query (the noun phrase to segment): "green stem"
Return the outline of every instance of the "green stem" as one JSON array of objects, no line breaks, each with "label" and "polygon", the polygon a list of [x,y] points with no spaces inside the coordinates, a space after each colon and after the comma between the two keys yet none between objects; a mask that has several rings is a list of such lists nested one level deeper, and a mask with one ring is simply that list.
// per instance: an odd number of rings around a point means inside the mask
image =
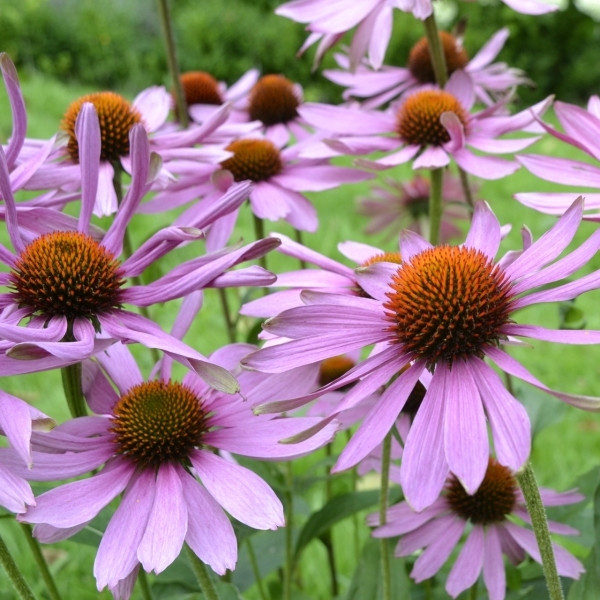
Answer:
[{"label": "green stem", "polygon": [[[303,240],[302,233],[299,229],[294,229],[295,234],[295,238],[298,243],[303,245]],[[307,263],[303,259],[299,259],[300,266],[303,270],[307,268]]]},{"label": "green stem", "polygon": [[268,600],[268,597],[264,589],[260,572],[258,564],[251,539],[249,536],[246,540],[247,549],[254,577],[258,590],[261,600]]},{"label": "green stem", "polygon": [[146,572],[141,568],[138,573],[138,580],[141,593],[144,600],[153,600],[153,596],[149,585],[147,576]]},{"label": "green stem", "polygon": [[[326,549],[331,582],[332,597],[337,597],[339,590],[334,547],[331,529],[327,529],[321,537]],[[333,497],[332,480],[331,476],[326,474],[325,485],[325,497],[327,502]],[[326,455],[329,459],[333,453],[332,443],[326,445]]]},{"label": "green stem", "polygon": [[22,522],[20,525],[38,568],[45,583],[48,594],[52,600],[62,600],[62,599],[46,561],[41,550],[39,542],[33,537],[31,526]]},{"label": "green stem", "polygon": [[231,312],[226,292],[226,290],[222,288],[218,288],[218,292],[223,316],[225,321],[228,337],[230,343],[235,343],[237,338],[236,331],[236,325],[234,321],[231,316]]},{"label": "green stem", "polygon": [[36,600],[34,595],[25,580],[17,565],[13,559],[11,554],[3,539],[0,536],[0,562],[13,586],[18,596],[19,600]]},{"label": "green stem", "polygon": [[[390,431],[386,436],[383,443],[382,451],[381,474],[379,521],[380,525],[385,525],[387,518],[389,484],[389,477],[391,458],[392,433]],[[390,556],[387,537],[380,539],[382,583],[382,600],[392,600]]]},{"label": "green stem", "polygon": [[82,381],[81,377],[82,369],[81,362],[61,368],[61,374],[63,387],[68,407],[72,417],[79,417],[87,415],[87,409],[85,400],[82,389]]},{"label": "green stem", "polygon": [[550,600],[564,600],[563,592],[557,569],[545,511],[531,463],[527,463],[522,472],[517,474],[517,479],[524,496],[541,557],[543,570],[548,590]]},{"label": "green stem", "polygon": [[443,89],[448,79],[446,61],[434,14],[433,13],[423,21],[428,44],[430,58],[437,83]]},{"label": "green stem", "polygon": [[431,244],[435,246],[439,243],[441,225],[443,208],[442,203],[443,168],[430,169],[430,187],[429,208],[430,226],[429,237]]},{"label": "green stem", "polygon": [[[256,240],[265,239],[265,232],[264,223],[262,219],[253,214],[253,219],[255,238]],[[259,263],[262,268],[267,269],[266,255],[263,255],[258,259]]]},{"label": "green stem", "polygon": [[204,597],[208,600],[219,600],[219,596],[207,570],[206,566],[190,548],[186,544],[186,547],[191,566]]},{"label": "green stem", "polygon": [[474,201],[471,188],[469,182],[467,174],[462,168],[458,167],[458,171],[465,200],[470,207],[474,207]]},{"label": "green stem", "polygon": [[183,129],[187,128],[189,124],[189,119],[186,101],[181,82],[176,52],[176,48],[168,3],[168,0],[158,0],[159,11],[162,24],[168,64],[173,84],[173,88],[177,110],[177,116]]},{"label": "green stem", "polygon": [[285,566],[283,576],[283,600],[291,600],[291,586],[294,567],[293,544],[293,514],[294,510],[293,501],[293,493],[294,479],[292,461],[285,463],[286,486],[285,497]]}]

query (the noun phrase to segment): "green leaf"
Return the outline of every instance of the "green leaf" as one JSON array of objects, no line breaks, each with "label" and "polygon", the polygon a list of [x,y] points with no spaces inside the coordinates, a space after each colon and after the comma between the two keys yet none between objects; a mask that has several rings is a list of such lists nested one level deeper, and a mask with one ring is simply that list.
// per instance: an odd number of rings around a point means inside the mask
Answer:
[{"label": "green leaf", "polygon": [[[598,546],[595,546],[585,560],[584,564],[586,571],[579,580],[574,582],[569,591],[568,600],[597,600],[600,587],[600,552]],[[596,487],[593,498],[594,504],[594,525],[595,539],[600,541],[600,483]]]},{"label": "green leaf", "polygon": [[312,514],[302,529],[298,538],[295,551],[295,560],[297,561],[301,553],[308,544],[314,539],[319,537],[326,531],[330,529],[333,525],[350,516],[360,511],[368,508],[376,504],[379,498],[379,490],[370,490],[368,491],[355,492],[339,495],[334,497],[321,509],[317,512]]},{"label": "green leaf", "polygon": [[[375,600],[381,597],[382,592],[381,585],[382,578],[381,574],[380,551],[381,547],[380,540],[370,538],[365,543],[347,595],[345,600]],[[408,600],[410,596],[410,589],[411,585],[406,572],[405,564],[403,559],[391,557],[391,597],[395,600]],[[390,547],[393,542],[389,542]]]}]

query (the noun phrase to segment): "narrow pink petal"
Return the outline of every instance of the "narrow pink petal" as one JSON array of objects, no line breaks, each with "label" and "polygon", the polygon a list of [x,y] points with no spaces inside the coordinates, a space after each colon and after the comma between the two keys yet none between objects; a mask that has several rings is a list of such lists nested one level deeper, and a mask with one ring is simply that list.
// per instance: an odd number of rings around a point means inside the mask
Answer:
[{"label": "narrow pink petal", "polygon": [[519,167],[518,163],[496,157],[475,155],[465,147],[452,153],[457,164],[466,171],[471,174],[485,179],[492,180],[500,179],[509,175],[516,171]]},{"label": "narrow pink petal", "polygon": [[447,560],[450,554],[459,541],[462,534],[465,528],[466,522],[458,518],[449,520],[443,534],[437,537],[423,552],[416,560],[410,576],[418,583],[435,575]]},{"label": "narrow pink petal", "polygon": [[572,240],[581,222],[583,211],[583,200],[579,197],[550,230],[545,233],[504,270],[513,281],[525,276],[536,272],[559,256]]},{"label": "narrow pink petal", "polygon": [[436,369],[429,387],[407,436],[401,467],[401,482],[407,502],[417,511],[422,510],[434,502],[440,493],[448,474],[448,467],[443,448],[446,381],[446,372]]},{"label": "narrow pink petal", "polygon": [[162,86],[151,86],[138,94],[134,99],[132,104],[142,114],[143,122],[148,131],[153,132],[166,122],[169,114],[172,100],[168,91]]},{"label": "narrow pink petal", "polygon": [[[541,558],[537,542],[533,532],[510,522],[506,522],[504,527],[521,547],[537,562],[541,564]],[[559,575],[577,579],[584,571],[584,567],[576,558],[563,548],[554,543],[552,545]]]},{"label": "narrow pink petal", "polygon": [[206,451],[198,451],[190,455],[191,461],[203,484],[214,498],[234,517],[249,526],[258,529],[274,529],[284,525],[283,509],[281,503],[271,488],[258,475],[247,469]]},{"label": "narrow pink petal", "polygon": [[94,564],[94,573],[99,591],[106,586],[112,587],[128,576],[138,563],[136,552],[145,531],[146,527],[153,504],[155,492],[155,474],[151,471],[142,471],[127,490],[111,519],[102,537]]},{"label": "narrow pink petal", "polygon": [[495,452],[499,462],[516,472],[521,468],[529,456],[531,444],[531,428],[529,418],[526,410],[505,388],[496,372],[482,360],[474,358],[469,363],[468,368],[479,390],[491,428]]},{"label": "narrow pink petal", "polygon": [[571,405],[581,409],[596,412],[600,411],[600,398],[596,397],[564,393],[550,389],[538,380],[521,364],[503,351],[491,347],[486,353],[500,368],[510,374],[515,376]]},{"label": "narrow pink petal", "polygon": [[188,511],[184,500],[181,481],[181,477],[188,477],[187,472],[178,473],[178,468],[166,463],[160,466],[156,474],[154,500],[143,536],[137,550],[137,556],[146,572],[160,573],[175,560],[181,551],[187,530]]},{"label": "narrow pink petal", "polygon": [[447,131],[450,137],[450,141],[445,144],[444,147],[449,153],[453,153],[460,149],[465,147],[465,135],[464,126],[462,122],[454,112],[446,111],[440,117],[440,122]]},{"label": "narrow pink petal", "polygon": [[394,130],[393,119],[381,113],[353,108],[313,103],[304,103],[298,108],[298,112],[303,119],[320,130],[333,132],[342,135],[373,135],[390,132]]},{"label": "narrow pink petal", "polygon": [[448,576],[445,588],[449,595],[455,598],[463,591],[473,586],[476,582],[483,568],[484,550],[484,531],[483,527],[475,525],[472,529],[464,543],[461,551]]},{"label": "narrow pink petal", "polygon": [[413,162],[413,169],[432,169],[446,167],[450,162],[450,157],[444,148],[437,146],[428,146],[423,151]]},{"label": "narrow pink petal", "polygon": [[506,589],[506,578],[500,539],[496,525],[487,526],[485,533],[483,555],[483,577],[490,600],[504,600]]},{"label": "narrow pink petal", "polygon": [[410,230],[403,230],[400,235],[400,250],[403,263],[410,261],[412,257],[428,249],[432,248],[431,244],[420,235]]},{"label": "narrow pink petal", "polygon": [[228,569],[232,571],[235,567],[237,559],[237,542],[233,528],[229,520],[220,506],[212,497],[192,476],[181,478],[182,488],[188,510],[188,530],[186,536],[186,542],[195,554],[218,574],[223,575]]},{"label": "narrow pink petal", "polygon": [[471,226],[464,244],[465,247],[472,248],[482,251],[491,261],[497,254],[501,239],[501,233],[500,224],[498,220],[487,203],[483,201],[478,201],[475,205],[474,213],[472,219]]},{"label": "narrow pink petal", "polygon": [[503,47],[510,33],[508,28],[504,27],[494,34],[481,48],[469,62],[466,68],[467,71],[472,73],[490,64],[497,56]]},{"label": "narrow pink petal", "polygon": [[519,162],[535,175],[546,180],[564,185],[572,185],[580,187],[586,186],[587,187],[598,188],[600,185],[600,168],[594,165],[570,159],[555,158],[547,156],[529,155],[520,155],[516,157]]},{"label": "narrow pink petal", "polygon": [[[446,373],[444,424],[444,450],[450,471],[454,473],[469,494],[474,494],[483,480],[488,465],[490,452],[485,418],[482,401],[477,387],[466,363],[459,358]],[[447,368],[439,364],[435,371],[442,369]]]},{"label": "narrow pink petal", "polygon": [[24,401],[1,390],[0,391],[0,430],[8,439],[12,447],[21,458],[25,464],[31,466],[31,455],[30,442],[32,427],[32,420],[29,407]]},{"label": "narrow pink petal", "polygon": [[35,499],[33,493],[28,483],[23,479],[14,474],[11,470],[7,469],[4,464],[0,463],[0,506],[4,507],[9,511],[15,513],[23,513],[27,510],[27,506],[35,506]]},{"label": "narrow pink petal", "polygon": [[113,469],[102,472],[84,480],[72,482],[46,492],[37,498],[37,504],[27,514],[24,518],[28,523],[46,523],[60,528],[71,527],[92,519],[112,500],[123,491],[131,477],[133,467],[127,462],[123,461],[120,465]]},{"label": "narrow pink petal", "polygon": [[371,452],[376,446],[380,444],[393,426],[398,416],[419,378],[424,368],[423,363],[416,363],[396,379],[381,396],[374,407],[369,413],[342,452],[333,468],[333,472],[338,472],[354,466]]},{"label": "narrow pink petal", "polygon": [[544,14],[557,10],[560,6],[553,4],[549,4],[535,0],[503,0],[503,2],[515,11],[525,14],[537,15]]}]

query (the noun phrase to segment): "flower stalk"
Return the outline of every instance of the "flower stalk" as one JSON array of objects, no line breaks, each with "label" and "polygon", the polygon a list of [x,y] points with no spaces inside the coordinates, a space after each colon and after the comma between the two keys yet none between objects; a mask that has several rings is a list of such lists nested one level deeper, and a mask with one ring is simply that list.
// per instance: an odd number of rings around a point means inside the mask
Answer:
[{"label": "flower stalk", "polygon": [[432,245],[438,245],[440,238],[440,232],[443,208],[442,201],[443,168],[430,169],[430,180],[429,215],[430,219],[429,228],[429,239]]},{"label": "flower stalk", "polygon": [[46,588],[46,590],[51,600],[62,600],[61,594],[59,592],[51,572],[41,550],[39,542],[33,537],[31,526],[21,522],[21,529],[33,555],[35,562],[44,581]]},{"label": "flower stalk", "polygon": [[36,600],[36,598],[26,582],[3,539],[0,536],[0,562],[13,586],[18,596],[19,600]]},{"label": "flower stalk", "polygon": [[524,496],[539,549],[550,600],[563,600],[564,596],[558,573],[547,522],[547,518],[535,476],[530,462],[528,462],[522,471],[517,474],[517,479]]},{"label": "flower stalk", "polygon": [[189,124],[189,119],[185,97],[181,83],[172,24],[168,4],[168,0],[158,0],[159,11],[162,24],[169,70],[171,74],[176,105],[177,107],[179,121],[183,129],[187,128]]},{"label": "flower stalk", "polygon": [[[379,521],[380,525],[385,525],[387,518],[387,514],[389,490],[389,477],[391,458],[392,431],[390,431],[383,440],[381,467],[380,501],[379,512]],[[390,556],[387,538],[381,538],[380,543],[381,563],[382,585],[382,600],[391,600],[392,596],[391,591],[391,577]]]},{"label": "flower stalk", "polygon": [[220,600],[219,595],[210,577],[205,565],[190,548],[186,544],[186,547],[191,566],[204,597],[208,600]]}]

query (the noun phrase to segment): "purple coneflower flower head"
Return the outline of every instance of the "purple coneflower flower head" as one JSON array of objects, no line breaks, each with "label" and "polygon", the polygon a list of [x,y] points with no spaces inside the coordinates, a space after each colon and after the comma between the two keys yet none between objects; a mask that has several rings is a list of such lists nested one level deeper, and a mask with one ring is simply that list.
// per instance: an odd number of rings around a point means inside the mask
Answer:
[{"label": "purple coneflower flower head", "polygon": [[424,19],[432,14],[432,0],[357,0],[350,5],[342,0],[293,0],[278,7],[274,13],[302,23],[307,23],[306,29],[312,33],[302,47],[301,52],[315,43],[319,42],[318,59],[347,32],[356,27],[350,49],[351,62],[355,67],[366,53],[369,60],[376,70],[382,65],[384,56],[391,37],[394,9],[412,13],[417,19]]},{"label": "purple coneflower flower head", "polygon": [[[373,185],[368,195],[358,198],[358,213],[370,218],[370,222],[365,228],[365,233],[372,234],[387,231],[387,238],[397,237],[399,231],[406,228],[420,234],[424,237],[428,237],[428,219],[430,188],[429,179],[417,174],[411,181],[400,181],[390,177],[384,178],[380,184]],[[467,213],[462,186],[458,179],[445,172],[443,181],[442,198],[445,205],[440,230],[440,240],[445,243],[460,234],[460,229],[456,226],[455,221],[465,221]]]},{"label": "purple coneflower flower head", "polygon": [[[246,103],[248,95],[259,78],[259,71],[255,69],[250,69],[241,78],[229,87],[223,82],[218,81],[210,73],[203,71],[190,71],[181,74],[180,78],[188,110],[192,119],[198,122],[203,122],[214,112],[215,107],[228,103],[233,107],[233,115],[229,118],[235,120],[236,110],[242,110]],[[176,108],[173,100],[173,108]]]},{"label": "purple coneflower flower head", "polygon": [[[400,95],[424,86],[429,86],[436,83],[427,40],[423,38],[415,44],[411,50],[406,68],[385,65],[375,71],[368,63],[362,63],[354,71],[350,71],[350,64],[346,55],[336,54],[336,60],[343,70],[325,70],[323,75],[332,81],[347,88],[343,95],[346,100],[353,98],[364,99],[363,106],[367,108],[376,108],[386,103],[397,99]],[[439,33],[449,75],[460,69],[467,74],[477,100],[489,106],[493,105],[499,98],[503,97],[519,84],[528,82],[521,70],[509,67],[503,63],[492,63],[502,48],[509,34],[508,29],[504,28],[494,34],[474,57],[470,59],[462,44],[462,40],[445,31]]]},{"label": "purple coneflower flower head", "polygon": [[[546,123],[542,123],[544,129],[554,137],[571,145],[589,155],[596,163],[538,155],[517,155],[517,160],[536,176],[551,182],[563,185],[576,186],[577,192],[518,193],[514,197],[520,202],[543,213],[552,214],[562,214],[571,204],[574,196],[580,194],[584,196],[584,210],[598,210],[600,206],[600,193],[589,193],[581,188],[600,189],[600,114],[600,97],[594,95],[588,100],[587,110],[578,106],[558,101],[554,105],[555,113],[564,130],[564,134]],[[584,219],[592,221],[600,221],[600,212],[584,213]]]},{"label": "purple coneflower flower head", "polygon": [[[132,182],[109,229],[101,240],[95,239],[89,226],[96,193],[100,147],[100,132],[93,104],[85,103],[77,127],[81,144],[80,151],[83,179],[82,207],[76,230],[53,230],[53,222],[32,239],[29,231],[20,229],[5,168],[0,168],[0,185],[7,207],[7,228],[16,253],[3,248],[1,260],[11,271],[2,275],[2,282],[9,290],[0,295],[0,329],[3,339],[0,343],[0,373],[7,375],[32,372],[72,364],[91,356],[116,340],[123,339],[161,349],[190,365],[190,359],[201,372],[207,366],[206,377],[216,376],[215,383],[236,390],[238,386],[225,370],[208,364],[203,356],[163,331],[151,320],[124,309],[122,305],[146,306],[184,296],[203,287],[230,285],[264,285],[274,281],[274,276],[256,266],[226,274],[227,270],[242,261],[255,259],[279,244],[276,239],[270,239],[196,258],[178,265],[167,274],[147,285],[124,286],[128,277],[137,276],[156,260],[179,245],[203,237],[200,227],[207,226],[223,212],[217,205],[203,215],[206,222],[192,221],[185,227],[170,227],[160,230],[125,260],[120,261],[125,230],[157,167],[151,160],[146,132],[141,125],[133,126],[131,134]],[[232,210],[247,197],[248,184],[233,185],[223,198]]]},{"label": "purple coneflower flower head", "polygon": [[[506,591],[506,579],[503,555],[516,566],[529,555],[540,564],[541,559],[534,533],[526,526],[530,521],[522,493],[511,470],[490,457],[483,481],[473,494],[468,494],[454,475],[450,476],[441,495],[429,508],[417,514],[406,501],[388,508],[386,524],[375,529],[373,533],[375,537],[400,537],[396,549],[396,555],[406,557],[423,548],[413,566],[411,577],[419,583],[434,576],[442,567],[465,534],[464,542],[446,581],[445,590],[453,598],[474,585],[482,574],[489,600],[504,600]],[[559,575],[577,579],[584,571],[582,564],[561,546],[552,543]],[[540,492],[545,506],[558,506],[572,504],[583,500],[584,496],[574,491],[560,493],[542,488]],[[568,526],[550,520],[549,527],[551,532],[563,535],[575,535],[579,532]],[[378,525],[379,517],[374,515],[368,519],[372,525]]]},{"label": "purple coneflower flower head", "polygon": [[312,135],[307,125],[301,118],[298,112],[298,107],[303,103],[303,91],[301,86],[280,74],[268,74],[259,79],[250,91],[244,111],[247,120],[260,122],[267,137],[276,142],[278,146],[284,146],[293,139],[302,140]]},{"label": "purple coneflower flower head", "polygon": [[[384,112],[369,111],[350,107],[306,103],[299,111],[312,126],[332,134],[325,142],[331,149],[325,149],[321,143],[307,149],[305,156],[327,156],[336,153],[362,155],[377,151],[387,153],[381,159],[360,159],[356,162],[361,166],[379,170],[387,169],[411,161],[414,169],[446,167],[453,160],[468,173],[487,179],[498,179],[514,172],[519,166],[518,162],[487,155],[519,151],[539,139],[535,137],[497,139],[502,135],[523,130],[533,123],[535,116],[548,108],[549,99],[515,115],[504,115],[504,101],[475,113],[470,113],[474,100],[473,90],[466,74],[459,70],[454,72],[443,90],[435,88],[424,89],[405,95],[399,105]],[[470,148],[487,153],[483,155],[473,153]]]},{"label": "purple coneflower flower head", "polygon": [[[262,397],[274,397],[306,390],[306,367],[288,375],[239,374],[244,398],[214,391],[191,371],[179,382],[165,377],[170,369],[164,369],[158,380],[144,380],[131,354],[124,345],[116,344],[98,357],[99,365],[89,362],[84,365],[85,395],[96,416],[74,419],[35,439],[36,447],[52,453],[35,452],[30,479],[47,480],[78,476],[100,468],[92,477],[62,485],[38,497],[36,507],[23,516],[24,521],[40,524],[35,531],[42,541],[64,539],[83,527],[117,496],[124,494],[102,537],[94,567],[98,588],[113,587],[133,574],[139,563],[147,571],[162,572],[179,554],[184,542],[219,575],[235,568],[238,546],[233,528],[225,512],[254,529],[275,529],[284,525],[282,505],[273,491],[257,474],[235,462],[230,453],[268,460],[290,459],[307,454],[331,440],[338,426],[332,422],[313,437],[297,444],[279,442],[317,423],[319,419],[255,416],[251,407]],[[238,375],[240,358],[253,348],[246,345],[235,345],[218,350],[210,359]]]},{"label": "purple coneflower flower head", "polygon": [[[286,342],[263,348],[243,361],[247,367],[268,372],[280,372],[375,344],[382,348],[332,383],[296,402],[295,407],[323,393],[357,381],[337,408],[344,411],[384,385],[386,389],[340,455],[334,469],[338,471],[353,466],[381,442],[392,427],[416,383],[427,370],[433,375],[407,437],[401,468],[402,484],[407,501],[418,511],[435,501],[450,470],[457,476],[470,494],[478,488],[486,472],[489,452],[488,425],[498,461],[516,472],[529,456],[531,439],[530,422],[524,407],[506,390],[497,372],[487,363],[488,359],[505,372],[582,409],[600,411],[600,399],[552,391],[501,348],[515,337],[574,344],[596,344],[600,339],[600,331],[558,331],[514,321],[517,310],[543,302],[563,301],[600,287],[600,271],[564,283],[599,250],[600,231],[596,231],[578,248],[559,258],[576,233],[581,220],[582,202],[580,198],[547,233],[534,243],[527,234],[524,250],[495,261],[501,238],[501,227],[486,203],[477,203],[470,230],[463,245],[433,247],[419,235],[406,231],[401,240],[402,265],[380,262],[356,271],[357,281],[370,297],[310,292],[301,295],[306,305],[290,309],[263,324],[268,333]],[[271,403],[258,410],[280,410],[278,403]]]},{"label": "purple coneflower flower head", "polygon": [[[159,189],[169,184],[173,177],[168,165],[183,160],[194,160],[198,163],[218,163],[229,155],[216,140],[211,140],[210,135],[227,116],[220,120],[213,119],[212,127],[194,125],[185,131],[178,131],[173,124],[167,122],[171,104],[170,93],[163,86],[154,86],[141,91],[131,103],[121,95],[110,91],[92,93],[77,99],[67,108],[61,124],[64,135],[63,144],[57,144],[45,163],[27,183],[27,189],[45,189],[59,186],[66,191],[77,191],[81,188],[82,176],[80,165],[79,141],[75,129],[81,108],[87,103],[93,104],[97,112],[102,136],[97,194],[94,213],[100,216],[114,214],[118,207],[118,199],[113,180],[117,171],[131,173],[130,132],[135,125],[141,125],[149,135],[150,151],[159,154],[162,160],[161,168],[153,182],[154,187]],[[230,106],[223,106],[221,111],[229,113]],[[32,140],[29,144],[35,147],[40,144]]]},{"label": "purple coneflower flower head", "polygon": [[32,466],[32,455],[30,443],[32,431],[41,431],[49,429],[53,424],[52,419],[20,399],[3,391],[0,391],[0,434],[6,437],[15,457],[16,461],[21,467],[18,473],[14,468],[14,461],[5,461],[0,453],[0,505],[10,511],[16,513],[22,513],[26,511],[27,507],[35,504],[33,493],[28,483],[23,477],[23,466],[26,470]]}]

